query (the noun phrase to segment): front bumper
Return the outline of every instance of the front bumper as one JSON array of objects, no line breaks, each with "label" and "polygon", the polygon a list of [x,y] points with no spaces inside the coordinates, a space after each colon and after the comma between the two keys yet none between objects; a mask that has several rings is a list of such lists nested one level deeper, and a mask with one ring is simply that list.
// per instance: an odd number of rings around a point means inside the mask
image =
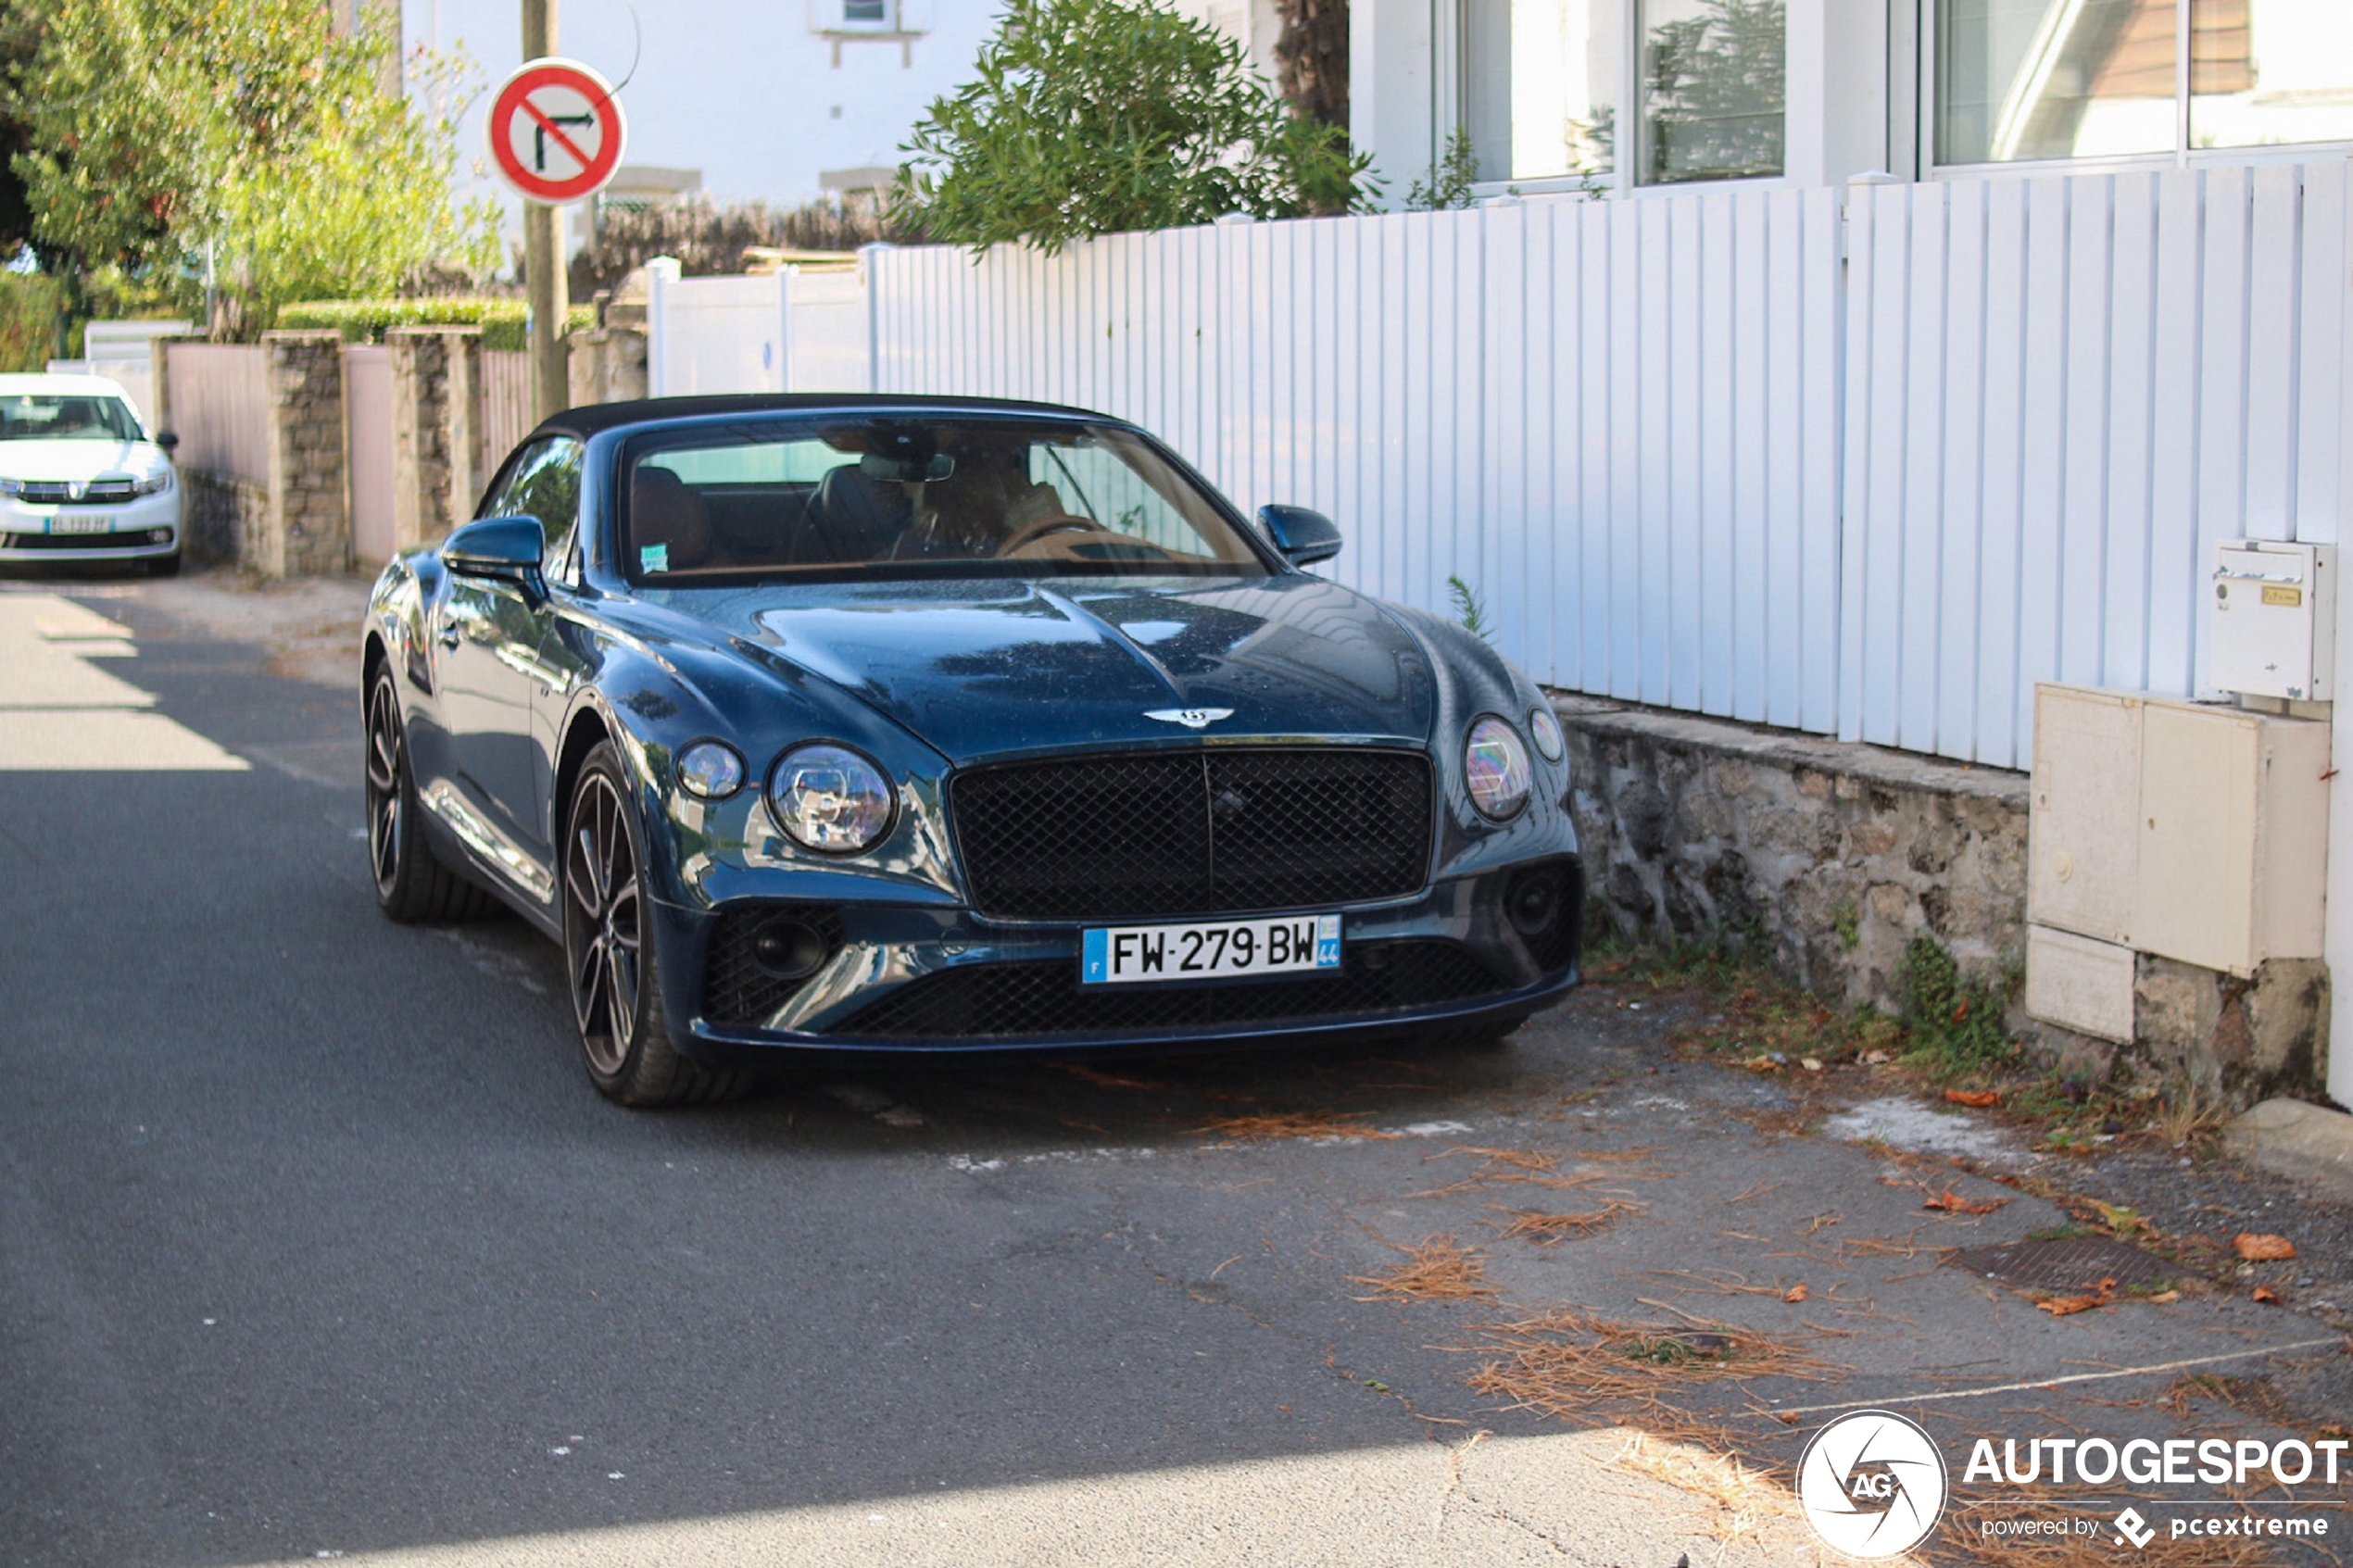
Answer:
[{"label": "front bumper", "polygon": [[[1582,870],[1574,855],[1536,859],[1437,884],[1408,899],[1342,909],[1342,972],[1109,988],[1077,985],[1081,923],[990,923],[962,909],[897,905],[798,905],[742,902],[706,910],[655,904],[662,993],[671,1035],[687,1053],[711,1062],[751,1062],[812,1052],[905,1057],[995,1053],[1102,1054],[1379,1037],[1439,1029],[1504,1028],[1547,1005],[1577,983],[1583,907]],[[824,937],[827,956],[812,974],[795,985],[744,987],[746,923],[794,919]],[[1549,879],[1552,917],[1529,931],[1529,881]]]},{"label": "front bumper", "polygon": [[[157,495],[126,502],[97,505],[33,505],[11,500],[0,504],[0,560],[12,563],[99,561],[166,558],[179,553],[182,539],[180,493],[177,485]],[[52,533],[57,513],[60,511],[104,514],[107,526],[104,533]]]}]

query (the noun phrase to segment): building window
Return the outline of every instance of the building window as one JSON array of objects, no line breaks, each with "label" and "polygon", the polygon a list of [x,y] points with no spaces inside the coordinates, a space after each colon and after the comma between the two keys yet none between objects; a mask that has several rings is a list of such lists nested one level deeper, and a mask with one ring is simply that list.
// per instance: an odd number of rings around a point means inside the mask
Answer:
[{"label": "building window", "polygon": [[1779,175],[1784,169],[1786,23],[1784,0],[1640,0],[1642,117],[1639,180],[1647,184]]},{"label": "building window", "polygon": [[1938,0],[1933,112],[1935,159],[1945,164],[2183,153],[2191,150],[2353,140],[2353,28],[2347,25],[2345,0]]},{"label": "building window", "polygon": [[1466,0],[1463,21],[1467,82],[1463,113],[1482,181],[1527,181],[1605,176],[1615,169],[1615,126],[1622,43],[1619,11],[1627,0]]},{"label": "building window", "polygon": [[837,0],[837,27],[849,31],[891,31],[895,23],[893,0]]}]

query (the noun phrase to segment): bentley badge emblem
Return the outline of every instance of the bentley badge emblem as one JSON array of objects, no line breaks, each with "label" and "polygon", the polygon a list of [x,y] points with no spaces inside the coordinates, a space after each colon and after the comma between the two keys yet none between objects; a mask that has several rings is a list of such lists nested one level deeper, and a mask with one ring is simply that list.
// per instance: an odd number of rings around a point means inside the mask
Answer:
[{"label": "bentley badge emblem", "polygon": [[1203,709],[1176,709],[1147,711],[1144,716],[1156,721],[1179,724],[1189,729],[1200,730],[1212,723],[1230,717],[1234,710],[1221,708]]}]

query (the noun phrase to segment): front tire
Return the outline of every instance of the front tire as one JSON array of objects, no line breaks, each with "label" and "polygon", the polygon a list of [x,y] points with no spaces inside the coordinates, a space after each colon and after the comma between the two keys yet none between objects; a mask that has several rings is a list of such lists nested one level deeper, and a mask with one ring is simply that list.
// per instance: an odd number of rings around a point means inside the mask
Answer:
[{"label": "front tire", "polygon": [[617,751],[608,741],[594,746],[582,764],[566,813],[561,872],[567,971],[583,1063],[597,1090],[616,1103],[639,1108],[716,1101],[740,1097],[753,1083],[752,1071],[711,1069],[681,1054],[669,1039],[661,1004],[655,924],[645,873],[644,836],[631,783]]},{"label": "front tire", "polygon": [[365,774],[369,845],[373,883],[379,905],[386,916],[400,923],[452,922],[479,917],[495,907],[489,895],[440,863],[424,838],[398,694],[389,664],[380,666],[370,684],[365,716],[367,750]]}]

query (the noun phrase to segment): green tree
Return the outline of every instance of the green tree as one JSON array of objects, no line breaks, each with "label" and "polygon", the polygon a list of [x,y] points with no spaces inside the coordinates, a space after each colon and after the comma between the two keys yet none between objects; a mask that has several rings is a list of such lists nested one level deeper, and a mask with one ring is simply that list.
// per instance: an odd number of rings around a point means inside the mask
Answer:
[{"label": "green tree", "polygon": [[1365,158],[1350,151],[1344,131],[1293,116],[1250,65],[1239,44],[1151,0],[1012,0],[1000,29],[980,52],[977,81],[933,105],[904,147],[912,156],[900,171],[902,205],[912,203],[931,239],[980,248],[1000,242],[1026,243],[1051,254],[1076,239],[1109,232],[1202,223],[1234,211],[1268,219],[1357,209],[1366,205]]},{"label": "green tree", "polygon": [[194,305],[210,276],[224,305],[214,331],[245,336],[270,326],[280,306],[296,299],[389,292],[406,271],[440,257],[495,262],[495,216],[485,203],[457,213],[449,202],[459,66],[421,54],[410,64],[427,107],[386,87],[393,68],[391,31],[373,22],[339,32],[318,0],[35,0],[41,44],[17,79],[31,147],[13,162],[29,193],[36,250],[70,278],[110,267],[162,288],[180,305]]},{"label": "green tree", "polygon": [[1784,0],[1705,0],[1699,16],[1654,26],[1646,42],[1643,64],[1651,125],[1647,147],[1650,182],[1662,182],[1779,174],[1783,169],[1786,20]]}]

